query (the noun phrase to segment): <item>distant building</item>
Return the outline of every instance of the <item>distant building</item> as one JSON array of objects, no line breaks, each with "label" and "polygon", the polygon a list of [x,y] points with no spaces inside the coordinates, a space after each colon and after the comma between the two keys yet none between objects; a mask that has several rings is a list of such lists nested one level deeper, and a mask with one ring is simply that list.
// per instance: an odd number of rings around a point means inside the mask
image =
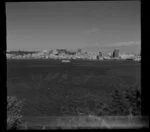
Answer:
[{"label": "distant building", "polygon": [[96,57],[97,60],[101,60],[102,58],[102,52],[99,51],[97,56]]},{"label": "distant building", "polygon": [[133,54],[126,54],[124,53],[119,55],[120,59],[122,59],[133,60],[137,57]]},{"label": "distant building", "polygon": [[113,52],[112,56],[116,58],[120,57],[119,56],[119,49],[115,49]]},{"label": "distant building", "polygon": [[109,56],[104,56],[103,59],[106,60],[110,60],[112,58]]},{"label": "distant building", "polygon": [[112,53],[110,51],[108,54],[109,57],[112,57]]},{"label": "distant building", "polygon": [[55,48],[52,52],[53,56],[54,55],[58,54],[57,48],[56,50]]},{"label": "distant building", "polygon": [[102,57],[102,52],[99,51],[99,57]]},{"label": "distant building", "polygon": [[100,57],[99,56],[98,54],[96,57],[96,58],[98,61]]}]

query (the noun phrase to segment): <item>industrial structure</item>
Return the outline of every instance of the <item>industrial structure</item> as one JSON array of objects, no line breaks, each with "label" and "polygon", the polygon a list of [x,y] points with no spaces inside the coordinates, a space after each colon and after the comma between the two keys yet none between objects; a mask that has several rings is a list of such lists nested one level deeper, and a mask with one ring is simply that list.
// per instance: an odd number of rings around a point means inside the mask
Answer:
[{"label": "industrial structure", "polygon": [[112,56],[112,57],[117,58],[119,57],[119,49],[114,49]]}]

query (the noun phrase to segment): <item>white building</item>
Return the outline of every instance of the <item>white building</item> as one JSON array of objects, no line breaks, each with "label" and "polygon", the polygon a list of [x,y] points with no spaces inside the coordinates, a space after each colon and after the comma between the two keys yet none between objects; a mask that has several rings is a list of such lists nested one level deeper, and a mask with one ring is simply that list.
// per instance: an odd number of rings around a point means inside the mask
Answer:
[{"label": "white building", "polygon": [[109,56],[104,56],[103,59],[108,60],[106,59],[110,60],[112,58]]},{"label": "white building", "polygon": [[52,52],[52,54],[56,55],[58,53],[57,49],[54,49]]},{"label": "white building", "polygon": [[135,56],[132,54],[123,54],[125,53],[121,54],[118,56],[122,59],[134,59]]}]

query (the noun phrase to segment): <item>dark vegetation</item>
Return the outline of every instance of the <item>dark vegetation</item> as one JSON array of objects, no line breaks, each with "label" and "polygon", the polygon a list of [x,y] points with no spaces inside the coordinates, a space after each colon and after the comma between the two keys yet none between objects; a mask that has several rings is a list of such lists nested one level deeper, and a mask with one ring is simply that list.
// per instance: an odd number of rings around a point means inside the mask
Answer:
[{"label": "dark vegetation", "polygon": [[19,129],[20,125],[23,123],[22,114],[21,116],[21,111],[23,106],[23,102],[22,100],[18,100],[15,96],[7,96],[7,129],[12,130],[13,130]]},{"label": "dark vegetation", "polygon": [[13,60],[8,61],[7,79],[8,95],[11,96],[16,96],[20,100],[25,100],[24,106],[21,112],[22,115],[27,116],[50,116],[73,115],[96,115],[100,116],[107,115],[140,115],[141,99],[140,97],[141,93],[140,80],[140,64],[136,62],[128,61],[109,61],[95,62],[83,61],[73,62],[73,64],[62,64],[58,61],[53,62],[49,61],[44,61],[35,60],[31,61],[27,60]]}]

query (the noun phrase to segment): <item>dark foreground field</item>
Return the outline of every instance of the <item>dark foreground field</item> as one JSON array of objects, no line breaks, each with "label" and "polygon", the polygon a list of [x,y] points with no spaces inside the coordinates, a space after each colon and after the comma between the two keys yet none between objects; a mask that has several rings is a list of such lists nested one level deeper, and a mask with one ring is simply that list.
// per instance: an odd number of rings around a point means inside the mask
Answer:
[{"label": "dark foreground field", "polygon": [[92,110],[97,108],[98,103],[104,102],[108,102],[112,99],[110,95],[115,88],[122,89],[129,87],[140,86],[140,75],[141,77],[140,68],[140,63],[131,61],[119,61],[115,60],[111,61],[74,61],[68,64],[62,63],[58,60],[59,61],[49,60],[7,60],[7,89],[8,95],[13,96],[17,96],[18,99],[24,99],[24,105],[22,113],[25,116],[59,116],[66,115],[68,116],[73,115],[73,117],[77,113],[82,115],[87,109],[87,113]]},{"label": "dark foreground field", "polygon": [[[8,96],[16,96],[19,100],[23,100],[24,105],[22,111],[23,118],[28,125],[24,126],[31,127],[37,129],[40,127],[47,129],[44,127],[51,127],[53,128],[62,126],[72,128],[72,127],[81,128],[86,126],[91,127],[96,127],[100,126],[105,127],[116,127],[117,120],[114,123],[114,119],[110,122],[107,120],[102,120],[102,116],[114,116],[110,114],[114,109],[114,112],[120,116],[128,115],[129,113],[127,107],[130,108],[130,105],[137,109],[131,110],[135,113],[139,113],[139,109],[134,105],[137,103],[136,98],[131,99],[129,104],[125,101],[121,99],[123,97],[116,95],[117,99],[115,102],[121,101],[115,105],[112,105],[112,107],[108,107],[112,102],[112,94],[117,88],[120,92],[126,89],[129,89],[129,94],[131,93],[130,89],[140,88],[141,82],[141,67],[139,62],[127,61],[114,60],[102,61],[80,61],[82,60],[75,61],[75,60],[70,63],[62,63],[58,60],[7,60],[7,92]],[[118,125],[124,127],[130,127],[139,126],[137,122],[127,118],[124,124],[117,124]],[[89,115],[97,115],[93,117]],[[131,94],[130,97],[135,96]],[[70,121],[67,124],[66,121]],[[117,113],[115,112],[117,109]]]}]

